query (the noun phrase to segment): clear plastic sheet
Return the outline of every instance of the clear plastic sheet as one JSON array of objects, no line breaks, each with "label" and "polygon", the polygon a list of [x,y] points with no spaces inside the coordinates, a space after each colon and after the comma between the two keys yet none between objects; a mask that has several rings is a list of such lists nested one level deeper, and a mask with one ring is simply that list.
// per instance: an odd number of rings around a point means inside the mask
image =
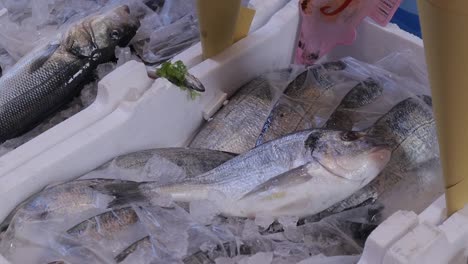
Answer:
[{"label": "clear plastic sheet", "polygon": [[[189,264],[212,263],[318,263],[355,263],[361,253],[367,236],[390,214],[402,209],[419,211],[433,201],[443,190],[430,98],[429,91],[423,70],[416,65],[411,72],[411,61],[401,58],[409,56],[405,52],[391,55],[373,66],[350,58],[314,66],[307,70],[296,68],[270,73],[244,86],[206,125],[201,132],[216,121],[224,130],[212,130],[207,138],[214,139],[215,134],[228,140],[236,138],[241,142],[249,142],[239,153],[246,152],[262,132],[263,123],[273,122],[267,116],[278,108],[288,115],[286,121],[297,122],[291,130],[324,127],[333,115],[339,112],[339,119],[334,119],[333,126],[340,128],[342,117],[351,128],[383,138],[393,149],[392,159],[383,172],[369,184],[346,199],[317,214],[302,218],[291,216],[276,219],[258,214],[256,219],[221,216],[215,203],[203,200],[175,204],[169,196],[160,195],[148,202],[127,203],[111,209],[106,206],[124,190],[132,189],[134,182],[108,182],[100,180],[95,186],[86,181],[84,187],[64,189],[57,185],[34,197],[16,212],[11,225],[1,236],[0,254],[19,263],[27,256],[41,264],[61,260],[70,263],[94,262],[103,263],[180,263]],[[117,157],[81,178],[90,181],[95,178],[130,180],[139,182],[154,181],[166,184],[197,176],[231,159],[236,155],[207,149],[178,148],[149,150]],[[235,135],[245,130],[247,122],[251,122],[252,128],[248,135]],[[238,113],[253,107],[250,111],[259,115]],[[402,71],[393,61],[407,70]],[[276,148],[277,153],[283,153],[280,148]],[[237,113],[230,118],[229,112]],[[69,182],[73,186],[80,182]]]}]

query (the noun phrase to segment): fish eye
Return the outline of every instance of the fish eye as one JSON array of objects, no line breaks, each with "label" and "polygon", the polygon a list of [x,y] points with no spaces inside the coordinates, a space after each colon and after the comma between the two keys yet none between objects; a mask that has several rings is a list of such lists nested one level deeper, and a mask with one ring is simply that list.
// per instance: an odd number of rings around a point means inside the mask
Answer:
[{"label": "fish eye", "polygon": [[360,138],[359,134],[355,132],[349,131],[347,132],[342,133],[341,138],[341,140],[346,141],[354,141]]},{"label": "fish eye", "polygon": [[120,32],[117,30],[113,30],[110,35],[112,39],[116,40],[120,38]]}]

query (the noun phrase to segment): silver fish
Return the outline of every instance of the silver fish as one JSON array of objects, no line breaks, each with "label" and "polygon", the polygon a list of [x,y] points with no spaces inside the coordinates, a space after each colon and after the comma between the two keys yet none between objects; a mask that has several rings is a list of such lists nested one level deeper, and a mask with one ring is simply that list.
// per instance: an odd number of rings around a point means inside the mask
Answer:
[{"label": "silver fish", "polygon": [[[374,138],[359,132],[347,132],[323,130],[308,130],[288,135],[281,138],[262,145],[232,159],[218,167],[206,173],[194,178],[187,179],[178,183],[160,186],[156,183],[142,183],[135,189],[127,189],[109,205],[112,206],[150,197],[162,193],[170,194],[175,201],[187,201],[211,199],[214,193],[216,202],[224,203],[223,210],[225,214],[239,216],[254,215],[265,210],[275,216],[294,212],[301,215],[314,213],[324,205],[336,199],[343,199],[352,194],[345,191],[335,193],[340,184],[344,188],[350,187],[348,191],[356,191],[355,188],[371,180],[382,170],[389,158],[391,152]],[[290,205],[307,200],[307,196],[322,192],[314,188],[315,185],[334,193],[327,196],[306,204],[310,208],[300,209]],[[261,208],[252,205],[268,203],[268,206]],[[283,192],[289,195],[278,195],[273,192]],[[334,182],[335,186],[328,186],[326,182]],[[297,195],[289,194],[292,190],[298,191]],[[261,198],[269,194],[271,198]],[[306,185],[309,189],[300,188]],[[274,205],[269,203],[275,199]]]},{"label": "silver fish", "polygon": [[344,70],[346,66],[345,62],[337,61],[335,62],[329,62],[313,67],[299,75],[286,89],[282,98],[278,101],[268,117],[256,142],[257,146],[266,142],[299,130],[308,129],[312,128],[310,124],[316,113],[317,109],[315,101],[331,88],[334,84],[328,76],[330,72]]},{"label": "silver fish", "polygon": [[[230,159],[236,156],[236,154],[220,151],[206,149],[184,148],[162,148],[158,149],[153,149],[135,152],[123,155],[115,158],[102,165],[93,171],[82,177],[82,179],[88,178],[98,178],[108,176],[115,177],[116,172],[112,170],[114,166],[119,172],[119,179],[134,180],[136,174],[141,174],[152,163],[150,175],[154,177],[172,172],[177,173],[182,173],[184,177],[192,177],[206,172],[220,165]],[[157,166],[163,166],[164,170],[159,171]],[[168,169],[173,167],[173,171]],[[173,175],[174,178],[179,175]]]},{"label": "silver fish", "polygon": [[[131,181],[108,179],[83,179],[50,186],[42,191],[34,195],[18,206],[4,221],[0,226],[3,232],[7,229],[11,221],[15,222],[15,218],[23,221],[28,220],[44,220],[54,218],[62,218],[71,217],[78,214],[83,218],[95,216],[97,212],[100,213],[107,207],[107,203],[112,201],[117,190],[112,190],[110,186],[107,188],[105,193],[101,193],[98,189],[103,189],[105,185],[115,183],[114,187],[124,188],[138,183]],[[118,157],[111,161],[101,166],[98,170],[104,170],[112,164],[116,164],[119,168],[136,169],[142,169],[150,159],[155,157],[166,160],[173,163],[181,169],[185,171],[187,177],[195,176],[206,172],[215,168],[235,156],[229,153],[209,150],[181,148],[168,148],[164,149],[156,149],[132,153]],[[101,188],[97,187],[101,184]]]},{"label": "silver fish", "polygon": [[[211,120],[204,125],[192,141],[189,147],[196,148],[203,148],[230,152],[239,154],[251,149],[255,146],[255,141],[262,129],[262,125],[266,120],[271,109],[273,98],[270,84],[267,75],[263,75],[251,81],[242,87],[230,100],[227,105],[220,109]],[[289,75],[288,70],[285,70],[274,73],[280,75]]]},{"label": "silver fish", "polygon": [[59,42],[51,42],[44,47],[27,55],[17,62],[13,68],[0,78],[0,142],[7,140],[25,133],[61,107],[74,97],[82,89],[85,82],[90,81],[94,71],[99,64],[109,61],[114,58],[115,47],[127,45],[140,25],[138,20],[130,16],[129,6],[124,5],[115,8],[105,13],[92,16],[73,26],[64,34]]},{"label": "silver fish", "polygon": [[432,192],[440,193],[436,185],[437,179],[428,179],[417,174],[413,175],[411,173],[420,168],[432,163],[436,164],[439,156],[438,151],[438,144],[436,133],[435,121],[433,115],[431,97],[424,95],[420,96],[407,98],[396,105],[386,114],[379,119],[374,125],[367,130],[368,134],[380,138],[386,142],[392,150],[392,157],[384,171],[370,183],[347,199],[336,204],[320,214],[319,218],[367,203],[386,196],[395,191],[403,184],[407,186],[412,185],[421,190],[429,190]]},{"label": "silver fish", "polygon": [[357,109],[370,104],[382,95],[383,91],[383,87],[379,83],[375,81],[371,78],[368,79],[361,82],[354,87],[347,93],[338,106],[327,121],[323,127],[327,129],[346,130],[352,130],[353,126],[356,121],[357,117],[354,116],[355,112]]},{"label": "silver fish", "polygon": [[[1,225],[2,231],[5,231],[2,238],[10,238],[15,232],[15,228],[20,228],[24,223],[58,219],[64,220],[65,222],[76,221],[75,218],[79,216],[85,219],[100,213],[106,209],[107,204],[113,200],[114,196],[110,192],[103,193],[96,189],[99,185],[104,185],[115,183],[115,186],[127,186],[138,183],[133,182],[105,179],[94,179],[92,180],[79,180],[55,185],[47,187],[42,191],[34,195],[15,208]],[[119,190],[109,190],[116,193]],[[57,226],[58,230],[62,227]]]}]

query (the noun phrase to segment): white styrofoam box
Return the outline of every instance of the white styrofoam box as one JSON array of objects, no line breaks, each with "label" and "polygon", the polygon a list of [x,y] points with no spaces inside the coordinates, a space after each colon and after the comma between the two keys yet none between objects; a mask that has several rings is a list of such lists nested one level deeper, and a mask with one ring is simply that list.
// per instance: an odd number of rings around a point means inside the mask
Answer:
[{"label": "white styrofoam box", "polygon": [[[69,180],[93,169],[111,158],[128,152],[157,147],[184,146],[202,123],[206,109],[212,109],[215,102],[231,94],[243,84],[258,75],[272,69],[288,66],[291,62],[298,20],[297,0],[294,0],[283,8],[263,27],[218,55],[190,69],[191,73],[202,81],[206,89],[201,98],[194,101],[189,100],[186,93],[163,79],[158,79],[140,98],[125,98],[114,111],[100,120],[51,148],[38,155],[1,177],[0,194],[0,221],[19,203],[51,182]],[[122,72],[114,72],[109,75],[119,74],[131,80],[128,75]],[[122,83],[114,82],[116,88]]]},{"label": "white styrofoam box", "polygon": [[379,226],[368,238],[359,264],[369,264],[382,263],[384,254],[398,239],[418,224],[418,216],[414,212],[402,211],[398,211],[383,222]]},{"label": "white styrofoam box", "polygon": [[408,50],[413,51],[416,64],[425,65],[425,57],[422,39],[412,34],[402,30],[397,25],[389,23],[386,27],[381,27],[373,22],[371,19],[367,18],[357,29],[357,38],[354,45],[338,46],[326,57],[330,59],[339,58],[348,56],[352,56],[356,59],[364,62],[373,63],[383,58],[393,52]]},{"label": "white styrofoam box", "polygon": [[363,254],[358,264],[376,263],[395,264],[417,264],[421,263],[442,264],[457,264],[466,263],[467,259],[465,252],[468,246],[468,205],[448,218],[445,217],[446,208],[444,194],[423,212],[417,216],[413,213],[403,215],[402,212],[398,212],[388,218],[372,232],[366,242]]},{"label": "white styrofoam box", "polygon": [[446,202],[445,197],[444,195],[440,197],[435,201],[420,214],[419,217],[420,222],[426,222],[434,225],[438,225],[442,223],[445,219],[447,214],[446,207]]},{"label": "white styrofoam box", "polygon": [[[199,78],[206,87],[206,92],[196,101],[189,101],[186,93],[164,80],[158,80],[138,98],[125,98],[113,112],[79,132],[3,175],[0,187],[0,221],[4,218],[18,203],[46,185],[56,181],[66,181],[83,174],[115,156],[133,151],[157,147],[176,146],[185,146],[205,119],[213,114],[227,97],[242,85],[257,75],[272,69],[288,66],[291,60],[296,41],[295,35],[299,18],[297,6],[297,0],[293,0],[285,6],[269,20],[267,24],[246,38],[236,43],[222,54],[196,65],[199,58],[193,57],[185,57],[195,66],[190,69],[191,73]],[[359,27],[357,40],[353,45],[337,47],[328,57],[352,56],[366,62],[374,62],[395,51],[410,49],[424,62],[424,56],[421,40],[391,25],[383,28],[367,20]],[[380,240],[388,243],[374,243],[390,248],[394,245],[392,241],[399,242],[395,239]],[[189,50],[201,52],[201,48],[195,46]],[[119,82],[112,85],[120,86]]]}]

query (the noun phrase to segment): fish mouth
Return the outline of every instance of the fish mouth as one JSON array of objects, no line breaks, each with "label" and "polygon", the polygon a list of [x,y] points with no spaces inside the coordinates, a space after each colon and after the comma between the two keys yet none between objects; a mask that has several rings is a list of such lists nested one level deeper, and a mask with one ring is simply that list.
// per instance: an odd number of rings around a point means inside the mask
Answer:
[{"label": "fish mouth", "polygon": [[[389,161],[391,157],[391,153],[392,153],[388,146],[384,145],[380,145],[382,146],[376,146],[372,148],[363,155],[368,155],[368,159],[372,160],[378,166],[379,170],[382,170],[386,165]],[[327,171],[331,174],[337,177],[345,179],[349,181],[363,182],[362,181],[362,179],[353,179],[342,174],[337,172],[328,166],[323,163],[318,159],[315,158],[315,161]],[[343,167],[340,167],[345,171],[347,170]],[[353,170],[348,170],[351,171]]]}]

